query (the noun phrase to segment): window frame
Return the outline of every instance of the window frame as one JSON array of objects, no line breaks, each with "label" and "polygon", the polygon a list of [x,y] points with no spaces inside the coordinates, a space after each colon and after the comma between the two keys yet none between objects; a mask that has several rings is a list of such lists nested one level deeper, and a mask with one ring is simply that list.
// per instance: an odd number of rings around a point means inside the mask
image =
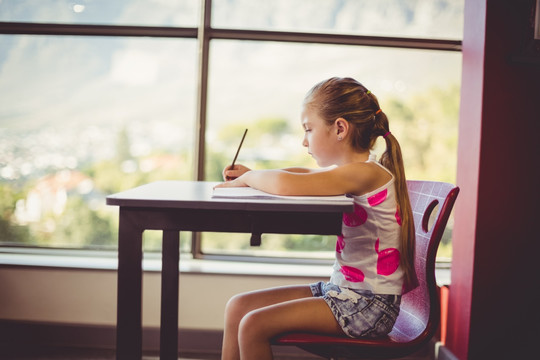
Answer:
[{"label": "window frame", "polygon": [[[195,124],[194,165],[193,180],[201,181],[205,179],[207,107],[210,41],[215,39],[224,40],[233,40],[305,43],[360,46],[380,47],[458,52],[462,52],[462,41],[431,38],[413,38],[335,34],[316,32],[298,32],[213,28],[211,24],[212,16],[212,0],[201,0],[200,21],[198,27],[129,26],[123,25],[69,24],[17,22],[0,22],[0,34],[11,35],[37,35],[82,36],[137,37],[172,38],[188,38],[197,40],[199,53],[197,73],[198,86]],[[191,254],[194,259],[213,259],[237,261],[260,261],[298,263],[318,263],[322,260],[287,258],[280,261],[269,257],[258,257],[225,255],[206,255],[201,251],[201,233],[192,233],[192,239]]]}]

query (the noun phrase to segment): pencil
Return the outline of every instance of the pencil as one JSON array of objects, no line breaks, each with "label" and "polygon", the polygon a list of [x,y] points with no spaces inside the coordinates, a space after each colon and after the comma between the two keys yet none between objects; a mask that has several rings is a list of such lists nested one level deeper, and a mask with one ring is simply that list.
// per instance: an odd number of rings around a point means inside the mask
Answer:
[{"label": "pencil", "polygon": [[239,144],[238,148],[231,165],[230,169],[233,170],[234,168],[234,166],[238,156],[243,143],[248,130],[247,128],[246,128],[241,140],[240,144]]}]

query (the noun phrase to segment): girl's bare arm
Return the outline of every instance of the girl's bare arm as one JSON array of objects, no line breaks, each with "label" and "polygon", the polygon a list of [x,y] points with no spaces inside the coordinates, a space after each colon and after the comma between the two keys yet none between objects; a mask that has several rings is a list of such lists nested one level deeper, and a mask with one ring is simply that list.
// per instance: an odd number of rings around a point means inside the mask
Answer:
[{"label": "girl's bare arm", "polygon": [[266,170],[248,171],[239,177],[233,180],[219,185],[221,187],[236,187],[249,186],[270,193],[281,195],[337,195],[350,193],[360,195],[375,189],[390,180],[390,176],[376,165],[364,163],[352,163],[333,168],[313,171],[293,171],[300,168],[280,170]]}]

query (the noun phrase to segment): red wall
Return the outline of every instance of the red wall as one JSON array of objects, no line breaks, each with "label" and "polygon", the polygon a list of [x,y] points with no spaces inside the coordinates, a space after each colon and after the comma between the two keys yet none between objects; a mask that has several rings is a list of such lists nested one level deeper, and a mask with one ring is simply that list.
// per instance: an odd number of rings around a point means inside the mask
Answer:
[{"label": "red wall", "polygon": [[[462,188],[455,207],[454,244],[446,345],[459,359],[519,359],[533,349],[540,354],[540,230],[540,204],[540,41],[533,42],[534,0],[466,0],[463,48],[463,70],[459,138],[457,184]],[[533,65],[511,60],[523,54],[525,48],[532,49],[530,57],[539,62]]]}]

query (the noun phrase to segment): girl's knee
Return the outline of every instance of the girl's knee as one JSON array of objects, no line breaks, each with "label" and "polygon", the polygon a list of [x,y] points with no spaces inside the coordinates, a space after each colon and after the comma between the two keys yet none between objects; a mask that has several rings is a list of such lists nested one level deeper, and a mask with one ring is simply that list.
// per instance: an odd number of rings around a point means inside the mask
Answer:
[{"label": "girl's knee", "polygon": [[239,324],[238,336],[240,342],[246,341],[265,340],[271,335],[268,331],[267,325],[269,320],[265,318],[265,312],[258,310],[253,310],[244,315],[241,320]]},{"label": "girl's knee", "polygon": [[230,298],[226,305],[225,309],[225,313],[226,319],[235,319],[239,322],[244,315],[249,311],[249,302],[245,294],[237,294]]}]

